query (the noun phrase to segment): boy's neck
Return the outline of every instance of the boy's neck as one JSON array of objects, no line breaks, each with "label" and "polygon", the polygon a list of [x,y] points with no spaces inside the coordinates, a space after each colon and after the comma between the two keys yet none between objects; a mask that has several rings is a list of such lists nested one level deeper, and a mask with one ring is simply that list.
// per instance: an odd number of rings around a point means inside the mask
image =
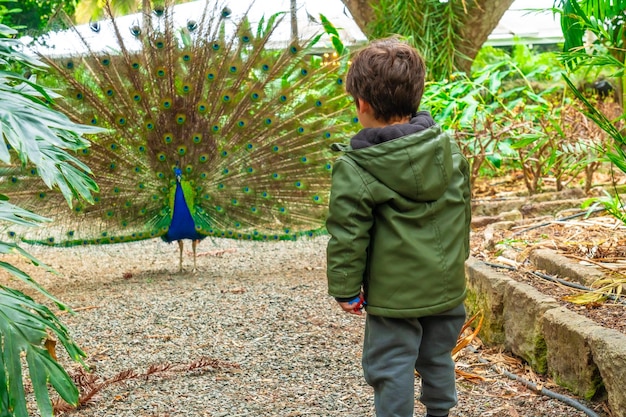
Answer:
[{"label": "boy's neck", "polygon": [[392,125],[401,124],[405,124],[410,122],[411,118],[410,116],[405,116],[407,117],[399,117],[391,119],[388,121],[381,121],[377,119],[370,120],[370,124],[366,127],[380,128]]}]

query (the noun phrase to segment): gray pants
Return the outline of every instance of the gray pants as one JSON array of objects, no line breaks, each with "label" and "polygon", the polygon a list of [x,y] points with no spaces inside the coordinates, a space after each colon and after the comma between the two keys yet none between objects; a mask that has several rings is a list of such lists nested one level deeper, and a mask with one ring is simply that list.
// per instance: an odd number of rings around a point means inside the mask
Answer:
[{"label": "gray pants", "polygon": [[437,315],[407,319],[398,319],[367,315],[366,320],[362,361],[365,379],[374,388],[375,398],[376,417],[413,417],[414,405],[414,370],[418,370],[422,381],[420,401],[424,404],[429,414],[436,416],[444,416],[457,402],[454,365],[451,354],[466,318],[464,306],[462,305]]}]

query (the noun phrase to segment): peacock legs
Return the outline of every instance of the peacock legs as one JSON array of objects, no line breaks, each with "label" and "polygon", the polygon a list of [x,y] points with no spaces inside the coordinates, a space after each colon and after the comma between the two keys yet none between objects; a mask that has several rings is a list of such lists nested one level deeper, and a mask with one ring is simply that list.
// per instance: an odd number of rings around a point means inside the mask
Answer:
[{"label": "peacock legs", "polygon": [[[193,268],[192,272],[196,273],[197,269],[196,257],[197,251],[197,246],[200,240],[194,239],[193,241],[192,239],[193,261]],[[183,240],[178,240],[179,250],[179,272],[183,272]]]},{"label": "peacock legs", "polygon": [[179,250],[179,272],[183,272],[183,240],[178,240]]}]

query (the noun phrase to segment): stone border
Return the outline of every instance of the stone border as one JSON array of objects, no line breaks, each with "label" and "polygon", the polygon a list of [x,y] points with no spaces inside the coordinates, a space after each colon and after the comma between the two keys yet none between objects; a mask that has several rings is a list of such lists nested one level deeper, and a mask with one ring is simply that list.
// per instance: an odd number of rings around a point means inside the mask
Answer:
[{"label": "stone border", "polygon": [[530,285],[517,281],[471,257],[465,264],[469,290],[466,304],[470,315],[482,310],[484,314],[484,320],[480,335],[485,344],[501,346],[529,363],[535,371],[548,375],[556,382],[576,395],[589,399],[606,393],[609,405],[614,417],[626,417],[626,335],[615,330],[602,327],[591,320],[563,307],[552,297],[543,294]]}]

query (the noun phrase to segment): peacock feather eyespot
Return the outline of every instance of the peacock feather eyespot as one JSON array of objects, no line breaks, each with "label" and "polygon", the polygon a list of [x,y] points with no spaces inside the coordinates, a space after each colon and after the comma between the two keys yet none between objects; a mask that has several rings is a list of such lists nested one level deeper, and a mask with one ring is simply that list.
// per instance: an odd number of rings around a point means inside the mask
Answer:
[{"label": "peacock feather eyespot", "polygon": [[207,112],[208,108],[207,104],[203,103],[199,103],[201,104],[198,104],[197,108],[200,113],[203,114]]},{"label": "peacock feather eyespot", "polygon": [[201,143],[202,139],[202,135],[201,134],[197,134],[193,136],[192,140],[194,144],[198,144]]},{"label": "peacock feather eyespot", "polygon": [[238,70],[239,69],[235,66],[231,66],[229,69],[229,72],[232,74],[236,74]]},{"label": "peacock feather eyespot", "polygon": [[322,201],[321,200],[320,196],[316,195],[315,194],[312,198],[314,202],[318,203]]},{"label": "peacock feather eyespot", "polygon": [[46,197],[46,193],[44,192],[40,192],[38,195],[38,196],[40,199],[44,199]]},{"label": "peacock feather eyespot", "polygon": [[160,179],[164,179],[165,178],[165,174],[162,172],[156,172],[156,177]]},{"label": "peacock feather eyespot", "polygon": [[163,137],[165,144],[169,144],[172,143],[173,139],[172,135],[170,134],[165,134]]},{"label": "peacock feather eyespot", "polygon": [[162,17],[164,14],[165,10],[163,6],[159,5],[160,6],[155,6],[153,10],[154,14],[158,17]]},{"label": "peacock feather eyespot", "polygon": [[304,127],[301,126],[297,128],[297,133],[301,134],[305,132],[305,131]]},{"label": "peacock feather eyespot", "polygon": [[180,156],[182,156],[186,154],[187,150],[188,149],[184,146],[180,146],[177,151]]},{"label": "peacock feather eyespot", "polygon": [[186,116],[181,114],[179,114],[178,116],[177,114],[176,120],[177,124],[181,125],[185,123],[186,120]]},{"label": "peacock feather eyespot", "polygon": [[212,126],[212,131],[215,133],[219,131],[220,129],[221,128],[217,125],[213,125],[215,126]]},{"label": "peacock feather eyespot", "polygon": [[141,35],[141,29],[139,25],[135,24],[129,28],[130,31],[133,36],[138,37]]},{"label": "peacock feather eyespot", "polygon": [[118,125],[123,126],[126,124],[126,118],[122,117],[119,117],[117,121]]},{"label": "peacock feather eyespot", "polygon": [[307,76],[308,74],[308,70],[304,68],[302,70],[301,68],[300,74],[303,76]]},{"label": "peacock feather eyespot", "polygon": [[228,156],[228,152],[224,150],[221,152],[221,156],[223,157],[227,157]]},{"label": "peacock feather eyespot", "polygon": [[239,201],[236,199],[232,199],[231,202],[231,204],[235,206],[239,205]]},{"label": "peacock feather eyespot", "polygon": [[198,27],[198,23],[194,20],[188,20],[187,23],[187,30],[189,30],[191,32],[195,31]]},{"label": "peacock feather eyespot", "polygon": [[75,235],[75,231],[71,230],[73,231],[68,231],[67,234],[67,236],[72,237]]},{"label": "peacock feather eyespot", "polygon": [[317,100],[315,103],[316,108],[317,107],[321,107],[323,103],[321,100]]},{"label": "peacock feather eyespot", "polygon": [[152,200],[155,201],[159,200],[160,198],[157,194],[153,194],[151,197]]},{"label": "peacock feather eyespot", "polygon": [[336,81],[337,84],[339,85],[343,85],[343,80],[340,76]]},{"label": "peacock feather eyespot", "polygon": [[113,191],[115,194],[119,194],[120,192],[120,188],[118,187],[114,187]]},{"label": "peacock feather eyespot", "polygon": [[245,35],[241,37],[241,41],[244,43],[250,43],[251,40],[250,36],[246,35]]},{"label": "peacock feather eyespot", "polygon": [[202,197],[203,199],[207,201],[211,199],[211,198],[210,194],[204,194]]},{"label": "peacock feather eyespot", "polygon": [[182,59],[185,62],[190,62],[191,60],[191,55],[189,54],[183,54]]},{"label": "peacock feather eyespot", "polygon": [[95,117],[91,119],[90,122],[93,125],[97,125],[98,123],[97,117],[96,119]]},{"label": "peacock feather eyespot", "polygon": [[134,171],[135,173],[139,173],[141,172],[141,168],[137,166],[135,166]]},{"label": "peacock feather eyespot", "polygon": [[117,167],[117,165],[113,162],[111,162],[109,166],[110,171],[114,171]]},{"label": "peacock feather eyespot", "polygon": [[132,203],[131,202],[127,200],[124,205],[125,205],[126,208],[128,208],[132,206]]},{"label": "peacock feather eyespot", "polygon": [[325,139],[330,139],[332,135],[331,134],[330,132],[325,132],[323,136],[324,136]]},{"label": "peacock feather eyespot", "polygon": [[142,101],[141,100],[141,95],[139,94],[134,94],[133,97],[133,101],[138,102]]},{"label": "peacock feather eyespot", "polygon": [[166,161],[166,157],[164,153],[158,153],[157,155],[157,159],[161,162],[162,162]]},{"label": "peacock feather eyespot", "polygon": [[163,68],[158,68],[156,74],[157,76],[161,78],[165,77],[166,73],[166,70]]},{"label": "peacock feather eyespot", "polygon": [[220,45],[219,43],[215,43],[212,45],[212,49],[215,51],[218,51],[220,49]]},{"label": "peacock feather eyespot", "polygon": [[251,212],[255,214],[259,212],[258,211],[257,207],[253,206],[250,209]]},{"label": "peacock feather eyespot", "polygon": [[246,122],[242,120],[240,120],[237,122],[237,126],[240,128],[242,128],[246,126]]},{"label": "peacock feather eyespot", "polygon": [[162,108],[165,109],[170,109],[172,105],[172,102],[170,100],[166,99],[162,101]]},{"label": "peacock feather eyespot", "polygon": [[267,64],[263,64],[261,67],[262,71],[267,72],[270,70],[270,66]]},{"label": "peacock feather eyespot", "polygon": [[199,162],[203,163],[207,162],[208,158],[208,155],[206,154],[201,154],[199,158]]},{"label": "peacock feather eyespot", "polygon": [[82,212],[82,207],[78,206],[74,208],[74,210],[77,214],[78,213]]},{"label": "peacock feather eyespot", "polygon": [[231,171],[227,168],[224,168],[222,172],[223,175],[228,175],[230,172]]},{"label": "peacock feather eyespot", "polygon": [[353,117],[352,119],[352,123],[356,124],[356,123],[360,122],[359,121],[358,117]]},{"label": "peacock feather eyespot", "polygon": [[221,183],[217,185],[218,190],[222,190],[225,189],[225,185]]},{"label": "peacock feather eyespot", "polygon": [[222,101],[226,103],[230,102],[231,98],[230,95],[226,94],[225,93],[222,97]]},{"label": "peacock feather eyespot", "polygon": [[163,186],[162,188],[161,186],[161,192],[164,194],[168,194],[169,190],[168,187]]},{"label": "peacock feather eyespot", "polygon": [[182,88],[182,90],[184,94],[188,94],[191,90],[191,87],[188,85],[184,85]]},{"label": "peacock feather eyespot", "polygon": [[162,40],[157,40],[155,43],[155,47],[158,49],[163,49],[165,46],[165,42]]},{"label": "peacock feather eyespot", "polygon": [[155,126],[153,122],[146,122],[145,127],[149,130],[153,130]]},{"label": "peacock feather eyespot", "polygon": [[38,173],[36,169],[35,168],[31,168],[29,172],[31,176],[33,176],[38,175]]},{"label": "peacock feather eyespot", "polygon": [[139,211],[140,216],[141,215],[145,215],[147,213],[147,209],[143,208]]},{"label": "peacock feather eyespot", "polygon": [[331,171],[332,169],[332,164],[328,163],[326,165],[325,163],[325,168],[327,171]]},{"label": "peacock feather eyespot", "polygon": [[200,175],[201,180],[202,179],[206,179],[208,178],[208,174],[206,172],[202,172]]},{"label": "peacock feather eyespot", "polygon": [[272,147],[272,151],[276,153],[277,152],[279,152],[281,148],[279,146],[275,145]]},{"label": "peacock feather eyespot", "polygon": [[70,70],[74,69],[74,62],[70,60],[65,63],[65,68]]},{"label": "peacock feather eyespot", "polygon": [[193,172],[193,166],[191,165],[186,165],[185,168],[185,173],[188,174],[192,172]]},{"label": "peacock feather eyespot", "polygon": [[308,163],[309,160],[308,159],[306,156],[304,156],[300,158],[300,162],[303,163]]},{"label": "peacock feather eyespot", "polygon": [[79,93],[76,94],[75,98],[78,100],[82,100],[84,98],[83,94],[79,92]]},{"label": "peacock feather eyespot", "polygon": [[110,97],[113,97],[114,95],[114,90],[112,89],[107,89],[105,92],[106,95]]},{"label": "peacock feather eyespot", "polygon": [[253,144],[249,143],[246,145],[246,149],[249,151],[253,150],[254,146]]},{"label": "peacock feather eyespot", "polygon": [[103,58],[101,61],[102,65],[107,66],[109,66],[111,62],[109,58]]},{"label": "peacock feather eyespot", "polygon": [[224,209],[220,206],[216,206],[215,209],[218,213],[223,213],[224,211]]},{"label": "peacock feather eyespot", "polygon": [[118,145],[115,143],[111,143],[113,144],[110,144],[109,148],[113,151],[116,151],[118,149]]},{"label": "peacock feather eyespot", "polygon": [[145,184],[143,183],[139,183],[138,185],[138,189],[140,190],[144,190],[145,188]]},{"label": "peacock feather eyespot", "polygon": [[112,210],[108,210],[106,213],[106,216],[109,218],[113,217],[115,214]]},{"label": "peacock feather eyespot", "polygon": [[247,194],[248,194],[252,191],[251,190],[250,188],[246,186],[246,187],[243,188],[243,192]]},{"label": "peacock feather eyespot", "polygon": [[82,149],[81,152],[84,155],[88,155],[89,153],[89,149]]},{"label": "peacock feather eyespot", "polygon": [[53,237],[49,237],[48,239],[47,237],[47,242],[50,244],[54,244],[55,240]]},{"label": "peacock feather eyespot", "polygon": [[251,174],[255,172],[255,169],[252,167],[248,167],[247,169],[246,167],[246,172],[249,174]]},{"label": "peacock feather eyespot", "polygon": [[295,54],[297,54],[299,52],[299,48],[295,45],[292,45],[289,49],[290,53]]},{"label": "peacock feather eyespot", "polygon": [[304,188],[304,184],[300,181],[296,181],[294,184],[295,187],[299,189],[300,189]]},{"label": "peacock feather eyespot", "polygon": [[18,182],[18,178],[14,176],[12,177],[11,177],[10,181],[15,184],[16,183]]},{"label": "peacock feather eyespot", "polygon": [[279,98],[280,102],[284,103],[287,102],[288,99],[286,95],[281,95]]},{"label": "peacock feather eyespot", "polygon": [[140,153],[145,153],[146,149],[145,146],[141,145],[137,147],[137,148]]},{"label": "peacock feather eyespot", "polygon": [[277,180],[281,178],[280,174],[276,173],[272,173],[271,176],[273,179]]},{"label": "peacock feather eyespot", "polygon": [[94,202],[97,203],[99,203],[101,199],[100,198],[99,196],[95,196],[94,198]]},{"label": "peacock feather eyespot", "polygon": [[208,73],[206,77],[208,81],[214,81],[215,79],[215,74],[211,72],[212,73]]},{"label": "peacock feather eyespot", "polygon": [[140,68],[140,64],[137,62],[133,62],[131,65],[132,68],[134,69],[138,69]]},{"label": "peacock feather eyespot", "polygon": [[271,118],[267,118],[264,120],[264,124],[267,126],[268,126],[272,124],[272,120]]},{"label": "peacock feather eyespot", "polygon": [[260,97],[259,93],[255,92],[253,92],[250,97],[254,101],[258,101]]}]

